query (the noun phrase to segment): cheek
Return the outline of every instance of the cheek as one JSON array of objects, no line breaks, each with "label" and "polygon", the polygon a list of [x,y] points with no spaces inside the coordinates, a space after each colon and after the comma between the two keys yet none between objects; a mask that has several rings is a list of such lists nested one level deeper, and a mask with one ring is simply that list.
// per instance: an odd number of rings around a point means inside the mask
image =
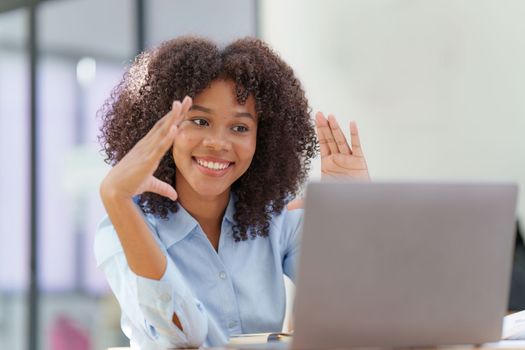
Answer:
[{"label": "cheek", "polygon": [[252,159],[256,149],[256,140],[255,138],[253,139],[249,139],[244,141],[240,144],[238,145],[238,149],[240,153],[242,153],[243,158],[249,159],[251,160]]},{"label": "cheek", "polygon": [[187,132],[180,134],[175,140],[175,144],[179,144],[189,146],[193,145],[198,142],[198,136],[190,133],[185,133]]},{"label": "cheek", "polygon": [[191,150],[198,142],[198,140],[194,137],[188,136],[183,134],[183,135],[178,136],[173,145],[173,157],[175,158],[180,157]]}]

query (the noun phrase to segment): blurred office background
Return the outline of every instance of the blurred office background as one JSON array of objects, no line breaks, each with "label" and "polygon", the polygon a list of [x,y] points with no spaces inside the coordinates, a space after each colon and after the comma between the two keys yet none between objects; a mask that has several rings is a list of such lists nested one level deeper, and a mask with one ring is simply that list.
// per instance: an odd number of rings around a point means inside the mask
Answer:
[{"label": "blurred office background", "polygon": [[[222,43],[247,35],[260,37],[269,42],[296,71],[302,81],[313,109],[334,113],[344,126],[352,119],[357,119],[372,178],[379,179],[468,179],[517,181],[525,189],[525,44],[525,2],[518,0],[370,0],[290,1],[268,0],[49,0],[45,1],[1,0],[0,9],[0,349],[26,350],[99,349],[128,344],[119,327],[120,311],[100,272],[96,270],[92,250],[95,228],[104,213],[98,198],[98,184],[108,169],[98,149],[96,113],[137,52],[176,36],[188,34],[204,35]],[[319,163],[315,163],[311,178],[319,178]],[[524,217],[525,203],[521,199],[517,215]],[[31,256],[37,258],[32,269]]]}]

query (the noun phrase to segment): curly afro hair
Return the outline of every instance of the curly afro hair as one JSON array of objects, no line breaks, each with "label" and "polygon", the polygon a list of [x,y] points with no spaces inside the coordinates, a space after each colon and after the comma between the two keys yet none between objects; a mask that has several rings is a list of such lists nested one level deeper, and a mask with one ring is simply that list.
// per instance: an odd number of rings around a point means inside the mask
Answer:
[{"label": "curly afro hair", "polygon": [[[193,98],[218,79],[230,80],[235,83],[235,94],[238,102],[243,105],[251,94],[254,98],[258,121],[257,144],[254,156],[249,168],[232,186],[232,191],[237,197],[234,218],[236,222],[233,233],[236,241],[268,235],[271,216],[280,213],[289,200],[299,192],[308,175],[311,160],[317,153],[319,148],[306,97],[299,81],[290,67],[262,41],[254,38],[239,39],[222,49],[209,40],[195,37],[181,37],[163,43],[158,47],[140,54],[134,61],[99,112],[102,122],[100,139],[108,164],[115,165],[147,133],[159,119],[169,111],[174,100],[181,100],[187,95]],[[176,212],[176,203],[165,197],[152,193],[144,193],[139,196],[138,203],[145,212],[165,219],[170,212]],[[175,187],[175,165],[171,151],[167,151],[154,175],[161,180]]]}]

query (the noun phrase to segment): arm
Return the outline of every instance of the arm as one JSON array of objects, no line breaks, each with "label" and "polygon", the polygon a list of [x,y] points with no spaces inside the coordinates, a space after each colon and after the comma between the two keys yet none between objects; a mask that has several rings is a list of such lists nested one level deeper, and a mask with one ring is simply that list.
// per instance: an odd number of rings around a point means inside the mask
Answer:
[{"label": "arm", "polygon": [[[102,221],[97,230],[95,241],[95,252],[98,266],[104,273],[110,286],[122,309],[122,329],[132,342],[138,344],[142,348],[151,348],[153,344],[169,348],[199,346],[208,335],[208,319],[206,311],[199,301],[194,296],[177,267],[167,253],[156,232],[155,223],[147,219],[137,205],[137,210],[147,225],[153,239],[166,257],[166,270],[163,276],[158,280],[146,278],[135,274],[128,265],[124,251],[114,227],[108,217]],[[184,332],[171,321],[174,314],[178,315]]]},{"label": "arm", "polygon": [[[167,258],[161,251],[154,239],[142,217],[138,212],[138,209],[131,199],[122,200],[104,194],[103,203],[116,231],[123,248],[129,268],[137,275],[143,277],[159,281],[166,271],[167,263]],[[183,330],[181,323],[177,315],[174,313],[172,319],[173,323],[180,329]]]},{"label": "arm", "polygon": [[156,280],[160,280],[166,269],[167,262],[159,247],[153,238],[151,233],[139,211],[132,199],[122,199],[116,198],[110,195],[101,193],[106,210],[117,233],[125,254],[127,262],[131,270],[136,274],[143,277]]},{"label": "arm", "polygon": [[[167,197],[176,201],[177,195],[175,189],[168,184],[157,179],[153,175],[165,153],[170,149],[179,131],[179,126],[191,105],[191,99],[187,96],[182,103],[175,101],[172,110],[157,122],[147,135],[136,144],[108,174],[102,183],[100,189],[101,198],[122,247],[127,265],[123,268],[116,263],[113,269],[127,275],[125,268],[129,266],[130,273],[140,278],[159,282],[167,273],[169,259],[156,242],[151,231],[148,227],[140,210],[133,202],[133,196],[146,192],[153,192]],[[176,312],[169,316],[169,321],[176,325],[179,330],[187,331]],[[186,286],[179,285],[173,287],[187,290]],[[120,290],[120,286],[111,287],[115,290]],[[153,319],[158,315],[152,314]]]}]

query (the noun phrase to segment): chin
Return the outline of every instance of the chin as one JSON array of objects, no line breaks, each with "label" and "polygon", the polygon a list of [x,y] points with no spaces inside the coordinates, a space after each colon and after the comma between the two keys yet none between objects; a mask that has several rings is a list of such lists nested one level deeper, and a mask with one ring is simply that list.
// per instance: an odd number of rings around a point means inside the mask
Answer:
[{"label": "chin", "polygon": [[225,192],[229,192],[230,186],[220,186],[214,185],[207,183],[209,184],[204,184],[200,185],[192,186],[195,192],[200,195],[204,197],[212,196],[213,197],[221,195],[225,193]]}]

